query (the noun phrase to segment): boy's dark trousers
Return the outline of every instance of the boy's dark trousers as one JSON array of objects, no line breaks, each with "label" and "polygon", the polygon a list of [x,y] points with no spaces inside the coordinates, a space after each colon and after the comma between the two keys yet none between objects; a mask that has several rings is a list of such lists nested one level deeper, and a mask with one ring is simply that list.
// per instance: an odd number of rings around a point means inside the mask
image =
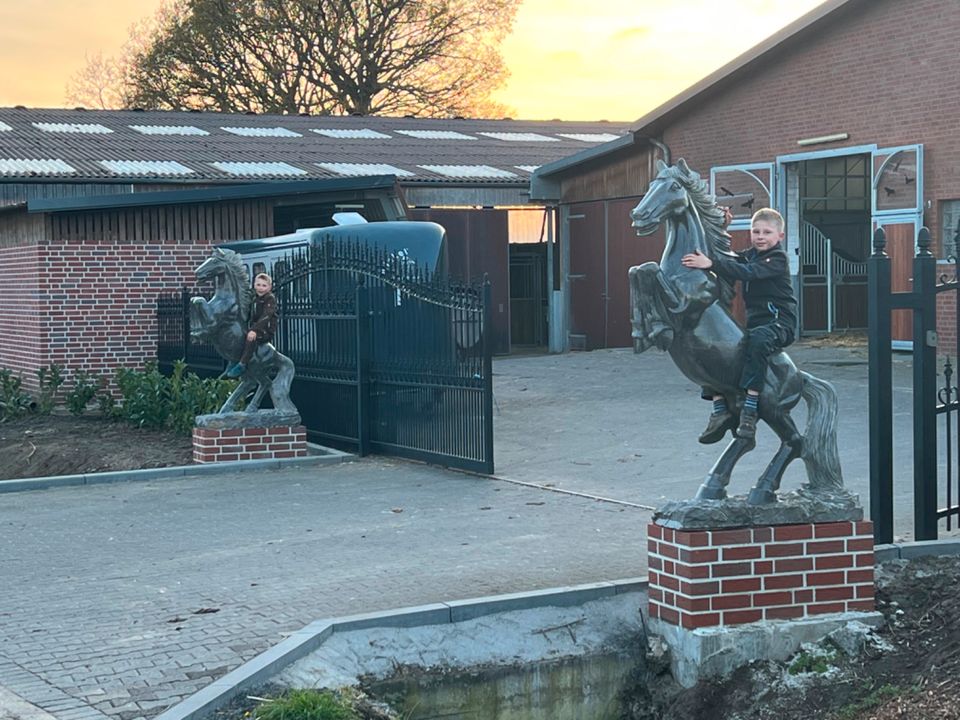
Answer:
[{"label": "boy's dark trousers", "polygon": [[239,360],[240,364],[244,365],[248,364],[258,346],[268,341],[260,338],[259,333],[257,338],[253,340],[246,340],[243,352]]},{"label": "boy's dark trousers", "polygon": [[795,340],[793,329],[776,322],[746,329],[746,337],[744,363],[739,385],[744,390],[762,391],[765,380],[770,356],[780,351],[791,344]]}]

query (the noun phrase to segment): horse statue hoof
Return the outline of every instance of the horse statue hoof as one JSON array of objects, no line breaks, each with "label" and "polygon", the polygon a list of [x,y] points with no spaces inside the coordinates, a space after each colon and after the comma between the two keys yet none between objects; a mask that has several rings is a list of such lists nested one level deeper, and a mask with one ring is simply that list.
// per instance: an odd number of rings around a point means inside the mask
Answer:
[{"label": "horse statue hoof", "polygon": [[725,487],[717,482],[710,478],[701,485],[696,495],[695,499],[700,500],[723,500],[727,498],[727,493]]},{"label": "horse statue hoof", "polygon": [[750,492],[748,498],[748,504],[756,506],[772,504],[778,502],[778,498],[775,492],[767,488],[755,487]]}]

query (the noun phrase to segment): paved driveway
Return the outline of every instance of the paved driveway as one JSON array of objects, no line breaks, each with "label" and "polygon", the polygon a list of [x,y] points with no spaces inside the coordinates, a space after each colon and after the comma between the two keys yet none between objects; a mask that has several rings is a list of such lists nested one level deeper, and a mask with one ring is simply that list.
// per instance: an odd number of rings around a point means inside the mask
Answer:
[{"label": "paved driveway", "polygon": [[[18,697],[32,704],[35,717],[132,719],[152,716],[317,618],[438,601],[645,575],[644,530],[652,507],[664,499],[692,495],[721,448],[699,446],[695,439],[710,408],[663,354],[616,350],[558,356],[507,358],[495,362],[497,480],[407,463],[378,460],[278,471],[258,477],[238,474],[0,494],[0,718],[12,714]],[[822,349],[800,346],[792,353],[802,367],[834,382],[841,396],[841,447],[847,483],[866,500],[866,367],[863,349]],[[735,491],[745,492],[776,448],[768,431],[734,478]],[[909,435],[909,365],[897,362],[895,398],[901,438]],[[898,532],[909,532],[908,480],[898,496]],[[803,479],[799,468],[789,471],[784,487],[794,487]],[[901,441],[898,464],[907,462]]]}]

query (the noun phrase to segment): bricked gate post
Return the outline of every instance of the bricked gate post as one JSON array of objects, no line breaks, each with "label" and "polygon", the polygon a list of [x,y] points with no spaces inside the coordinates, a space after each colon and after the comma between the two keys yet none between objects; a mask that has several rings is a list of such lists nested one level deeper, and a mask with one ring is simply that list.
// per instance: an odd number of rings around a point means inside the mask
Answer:
[{"label": "bricked gate post", "polygon": [[674,675],[680,684],[690,687],[703,677],[724,675],[736,667],[758,659],[786,659],[805,642],[816,641],[852,620],[877,626],[882,618],[874,609],[874,547],[872,522],[862,520],[862,508],[849,496],[828,511],[803,491],[780,496],[782,501],[772,506],[748,506],[741,497],[710,503],[690,501],[665,505],[648,526],[649,602],[650,631],[662,637],[671,649]]}]

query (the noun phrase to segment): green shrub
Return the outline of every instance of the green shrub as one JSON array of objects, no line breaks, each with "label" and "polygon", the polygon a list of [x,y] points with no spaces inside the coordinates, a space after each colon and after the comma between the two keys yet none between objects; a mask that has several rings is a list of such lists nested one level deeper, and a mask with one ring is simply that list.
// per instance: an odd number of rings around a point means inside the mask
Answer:
[{"label": "green shrub", "polygon": [[176,362],[170,379],[171,397],[170,428],[180,434],[191,434],[196,415],[216,413],[237,386],[239,381],[226,379],[209,378],[203,379],[195,374],[186,372],[186,365],[182,360]]},{"label": "green shrub", "polygon": [[203,378],[187,371],[185,362],[178,361],[170,378],[163,376],[155,365],[148,365],[145,370],[120,369],[117,373],[117,384],[121,397],[120,404],[114,408],[112,397],[101,395],[100,400],[101,412],[124,420],[139,427],[159,429],[168,428],[179,434],[189,435],[193,430],[196,415],[216,413],[239,383],[235,380]]},{"label": "green shrub", "polygon": [[98,411],[104,419],[111,420],[116,420],[120,419],[121,409],[115,398],[109,390],[104,390],[101,394],[97,396],[97,401]]},{"label": "green shrub", "polygon": [[102,384],[101,380],[98,376],[81,371],[74,374],[73,385],[66,395],[65,403],[71,414],[79,416],[84,412],[87,406],[95,397]]},{"label": "green shrub", "polygon": [[62,372],[63,368],[55,364],[49,366],[36,369],[39,383],[39,396],[37,402],[37,412],[44,415],[50,414],[56,403],[57,394],[65,379]]},{"label": "green shrub", "polygon": [[328,691],[308,690],[292,690],[260,706],[254,712],[255,720],[359,720],[360,716],[347,703]]},{"label": "green shrub", "polygon": [[12,371],[0,367],[0,423],[17,417],[29,409],[33,401],[29,394],[22,389],[22,378],[18,375],[13,375]]},{"label": "green shrub", "polygon": [[141,428],[160,429],[165,426],[170,413],[170,395],[169,380],[160,373],[155,364],[151,364],[143,371],[122,368],[117,371],[117,384],[122,397],[120,415],[125,420],[131,424]]}]

